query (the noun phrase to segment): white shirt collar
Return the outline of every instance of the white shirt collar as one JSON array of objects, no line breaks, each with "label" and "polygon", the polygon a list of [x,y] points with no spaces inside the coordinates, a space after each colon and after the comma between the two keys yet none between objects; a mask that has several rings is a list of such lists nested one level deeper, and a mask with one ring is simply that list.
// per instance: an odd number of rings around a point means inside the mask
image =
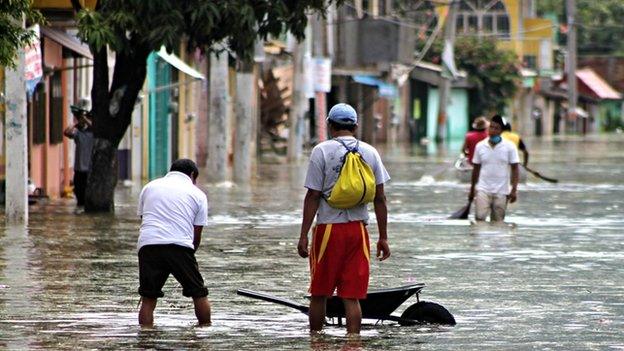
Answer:
[{"label": "white shirt collar", "polygon": [[181,172],[177,171],[170,171],[164,176],[167,177],[176,177],[181,179],[185,179],[191,182],[192,184],[192,181],[191,177]]}]

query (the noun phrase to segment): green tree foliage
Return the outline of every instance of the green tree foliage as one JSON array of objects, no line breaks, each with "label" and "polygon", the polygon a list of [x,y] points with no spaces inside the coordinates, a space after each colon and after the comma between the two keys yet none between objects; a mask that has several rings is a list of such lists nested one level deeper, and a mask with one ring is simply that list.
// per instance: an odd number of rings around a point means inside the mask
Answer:
[{"label": "green tree foliage", "polygon": [[[519,60],[513,51],[498,48],[495,40],[491,38],[459,37],[455,43],[455,62],[458,68],[467,72],[469,81],[475,86],[475,93],[476,101],[471,102],[470,109],[470,115],[475,116],[494,113],[502,113],[507,103],[514,95],[520,83]],[[442,40],[437,40],[425,57],[425,60],[440,64],[443,45]]]},{"label": "green tree foliage", "polygon": [[187,39],[191,48],[197,47],[206,50],[211,50],[216,43],[225,42],[227,49],[242,57],[250,57],[256,37],[265,38],[269,35],[278,35],[290,30],[298,38],[303,38],[307,20],[307,14],[314,11],[323,12],[330,1],[316,0],[215,0],[211,1],[199,0],[153,0],[149,1],[137,0],[100,0],[95,10],[82,9],[78,15],[80,36],[96,50],[108,44],[115,51],[133,50],[137,45],[146,47],[152,51],[157,50],[163,45],[172,50],[177,46],[182,38]]},{"label": "green tree foliage", "polygon": [[[577,41],[578,51],[582,53],[611,54],[624,54],[624,42],[616,38],[624,38],[624,24],[621,22],[624,17],[624,1],[620,0],[577,0]],[[567,28],[566,9],[564,0],[541,0],[537,2],[537,10],[539,15],[542,15],[551,13],[556,15],[563,26],[561,26],[560,44],[565,44]]]},{"label": "green tree foliage", "polygon": [[9,1],[3,0],[0,3],[0,65],[14,67],[17,51],[31,42],[34,37],[33,31],[22,28],[22,22],[24,19],[30,23],[41,23],[44,19],[38,11],[31,9],[31,0],[13,0]]},{"label": "green tree foliage", "polygon": [[[77,14],[80,37],[89,44],[94,55],[92,99],[93,105],[93,124],[95,140],[91,171],[88,179],[85,210],[89,212],[114,211],[114,190],[116,183],[116,149],[129,125],[136,100],[145,80],[148,55],[164,46],[170,51],[174,50],[182,40],[186,40],[190,50],[198,48],[204,51],[228,51],[244,61],[252,56],[256,39],[291,32],[300,39],[304,36],[308,15],[316,12],[324,15],[327,6],[332,2],[341,4],[342,0],[130,0],[99,0],[94,9],[82,9],[79,0],[71,0]],[[116,56],[114,71],[109,85],[108,59],[107,48],[113,49]]]}]

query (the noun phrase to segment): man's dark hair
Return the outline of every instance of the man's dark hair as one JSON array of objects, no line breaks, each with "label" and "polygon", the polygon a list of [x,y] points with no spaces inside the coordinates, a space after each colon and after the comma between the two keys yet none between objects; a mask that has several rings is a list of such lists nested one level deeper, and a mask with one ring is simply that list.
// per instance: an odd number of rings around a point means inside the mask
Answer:
[{"label": "man's dark hair", "polygon": [[329,120],[328,123],[332,129],[337,130],[335,131],[346,130],[352,132],[354,132],[357,126],[357,124],[343,124],[337,123],[331,120]]},{"label": "man's dark hair", "polygon": [[170,171],[177,171],[185,174],[192,178],[197,177],[198,173],[198,169],[194,161],[187,159],[178,159],[172,163],[171,168],[170,166]]},{"label": "man's dark hair", "polygon": [[504,128],[506,124],[502,116],[499,115],[495,115],[491,118],[490,122],[492,123],[496,123],[500,125],[502,129],[503,128]]}]

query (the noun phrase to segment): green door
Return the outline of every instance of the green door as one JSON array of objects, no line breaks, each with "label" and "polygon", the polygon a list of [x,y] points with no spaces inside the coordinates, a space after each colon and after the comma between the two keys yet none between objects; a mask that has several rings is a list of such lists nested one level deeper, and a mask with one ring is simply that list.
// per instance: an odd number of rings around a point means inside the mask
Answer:
[{"label": "green door", "polygon": [[169,106],[171,91],[169,87],[171,83],[171,69],[170,65],[159,57],[156,53],[151,53],[148,59],[148,77],[149,105],[149,178],[152,179],[162,176],[167,173],[169,165],[171,162],[171,120],[169,110]]}]

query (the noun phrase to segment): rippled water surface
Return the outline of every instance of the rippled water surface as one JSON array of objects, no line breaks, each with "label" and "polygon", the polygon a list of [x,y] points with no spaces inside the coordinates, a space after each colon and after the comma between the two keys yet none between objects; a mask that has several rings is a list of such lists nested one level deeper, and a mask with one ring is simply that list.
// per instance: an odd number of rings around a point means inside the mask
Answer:
[{"label": "rippled water surface", "polygon": [[[415,282],[427,283],[420,298],[444,305],[457,317],[457,327],[400,327],[394,323],[367,321],[361,342],[348,342],[343,328],[329,327],[323,336],[311,339],[307,330],[307,317],[293,309],[235,295],[238,288],[257,290],[305,303],[308,279],[307,262],[296,255],[305,166],[261,165],[251,187],[200,185],[209,194],[212,218],[197,256],[213,302],[213,327],[196,327],[191,301],[181,296],[181,287],[171,277],[156,310],[156,328],[141,330],[136,323],[138,271],[135,247],[140,220],[134,215],[139,188],[118,188],[116,215],[73,215],[73,200],[62,200],[32,207],[29,227],[4,227],[0,235],[0,349],[197,349],[220,350],[263,349],[325,350],[429,350],[452,349],[624,350],[624,136],[613,136],[530,141],[533,167],[546,175],[560,179],[560,184],[550,184],[529,176],[528,183],[520,186],[518,203],[510,206],[507,225],[480,225],[444,219],[464,204],[468,185],[458,183],[449,167],[455,152],[434,152],[406,147],[380,148],[393,180],[387,186],[390,215],[389,233],[393,257],[382,263],[374,262],[371,271],[371,288],[393,287]],[[413,298],[398,309],[397,314],[414,302]],[[371,237],[376,238],[376,228],[372,225]]]}]

